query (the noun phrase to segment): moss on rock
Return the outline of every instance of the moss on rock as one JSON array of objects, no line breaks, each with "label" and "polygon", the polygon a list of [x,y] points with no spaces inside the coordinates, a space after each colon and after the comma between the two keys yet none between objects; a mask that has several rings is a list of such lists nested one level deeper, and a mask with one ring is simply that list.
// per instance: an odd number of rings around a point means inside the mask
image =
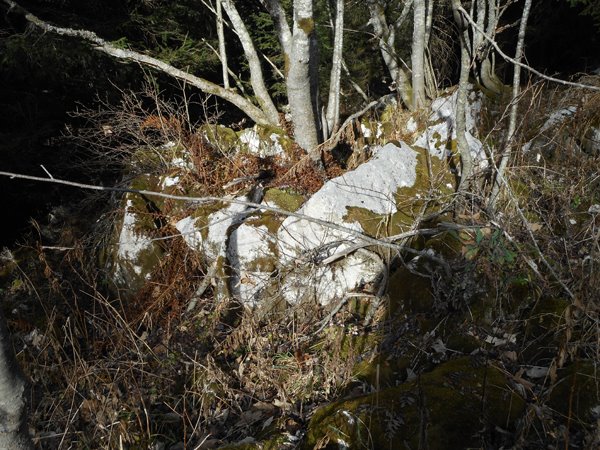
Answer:
[{"label": "moss on rock", "polygon": [[431,372],[398,387],[385,389],[375,393],[334,403],[317,410],[309,424],[304,449],[311,449],[319,443],[327,445],[319,448],[337,448],[340,444],[349,449],[370,448],[381,448],[408,449],[412,448],[447,449],[485,446],[495,428],[512,429],[526,406],[524,400],[514,392],[504,374],[498,369],[479,364],[467,356],[444,363]]},{"label": "moss on rock", "polygon": [[263,200],[268,204],[272,203],[279,208],[286,211],[295,212],[301,207],[305,200],[302,195],[289,190],[277,188],[271,188],[266,191]]}]

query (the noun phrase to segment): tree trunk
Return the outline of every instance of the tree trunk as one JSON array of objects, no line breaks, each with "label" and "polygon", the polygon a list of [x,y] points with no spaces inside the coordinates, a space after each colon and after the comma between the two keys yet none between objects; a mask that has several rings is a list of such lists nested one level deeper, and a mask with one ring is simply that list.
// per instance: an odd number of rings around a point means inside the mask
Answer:
[{"label": "tree trunk", "polygon": [[425,100],[425,65],[426,9],[425,0],[414,2],[413,11],[413,31],[411,59],[412,79],[412,105],[414,109],[418,109],[424,106]]},{"label": "tree trunk", "polygon": [[[520,80],[521,66],[517,64],[514,65],[512,92],[512,97],[507,134],[507,139],[502,156],[488,205],[488,210],[492,213],[494,212],[497,199],[502,187],[503,180],[511,149],[514,143],[514,137],[517,125],[518,97],[520,89]],[[531,8],[532,0],[525,0],[519,31],[517,44],[514,59],[519,63],[523,56],[524,43],[528,19]]]},{"label": "tree trunk", "polygon": [[429,46],[431,35],[433,20],[433,9],[435,0],[428,0],[427,5],[425,28],[425,46],[426,44],[425,53],[425,91],[428,98],[436,98],[438,95],[438,86],[433,67],[431,53]]},{"label": "tree trunk", "polygon": [[251,83],[261,109],[272,123],[279,123],[279,117],[278,112],[269,94],[265,84],[260,59],[257,53],[249,33],[232,0],[220,0],[242,45],[250,69]]},{"label": "tree trunk", "polygon": [[400,67],[399,62],[395,48],[395,30],[400,27],[407,16],[413,1],[414,0],[406,0],[402,11],[398,19],[393,26],[388,26],[384,11],[382,6],[378,0],[367,0],[370,16],[370,23],[373,27],[375,35],[378,39],[380,52],[391,78],[396,85],[396,89],[406,107],[412,109],[412,87],[409,76],[404,69]]},{"label": "tree trunk", "polygon": [[315,41],[315,24],[313,14],[313,0],[294,0],[294,16],[291,51],[287,81],[287,87],[288,99],[294,126],[295,139],[299,146],[308,151],[314,149],[320,142],[320,116],[317,103],[318,91],[314,72],[318,66]]},{"label": "tree trunk", "polygon": [[230,86],[229,83],[228,66],[226,49],[225,42],[223,22],[221,0],[216,0],[217,26],[217,33],[219,44],[219,53],[222,67],[223,87],[228,90]]},{"label": "tree trunk", "polygon": [[332,67],[330,75],[330,82],[326,116],[327,130],[324,130],[324,139],[328,138],[330,135],[336,131],[339,124],[340,83],[342,65],[343,61],[343,38],[344,16],[344,0],[336,0],[336,4],[334,28],[334,42],[332,62]]},{"label": "tree trunk", "polygon": [[286,77],[289,69],[289,61],[291,53],[292,41],[292,36],[290,28],[286,18],[285,12],[279,0],[268,0],[267,7],[274,22],[278,38],[280,42],[285,61],[284,74]]},{"label": "tree trunk", "polygon": [[476,23],[478,27],[473,27],[473,32],[472,48],[474,53],[475,63],[474,73],[480,85],[495,95],[501,95],[504,85],[495,73],[495,67],[493,59],[493,51],[489,42],[484,36],[483,32],[494,39],[499,18],[497,0],[477,0]]},{"label": "tree trunk", "polygon": [[[460,34],[461,40],[461,60],[459,86],[457,95],[456,116],[456,125],[457,147],[461,160],[461,176],[458,191],[462,192],[466,191],[469,181],[473,174],[473,162],[466,136],[466,118],[468,79],[470,71],[471,61],[468,48],[468,30],[464,29]],[[452,0],[452,6],[455,19],[458,23],[460,29],[464,28],[464,23],[461,18],[462,14],[458,9],[461,5],[460,0]]]},{"label": "tree trunk", "polygon": [[0,449],[17,450],[34,449],[28,434],[25,418],[26,407],[23,396],[25,388],[25,382],[14,357],[10,340],[4,317],[0,311]]}]

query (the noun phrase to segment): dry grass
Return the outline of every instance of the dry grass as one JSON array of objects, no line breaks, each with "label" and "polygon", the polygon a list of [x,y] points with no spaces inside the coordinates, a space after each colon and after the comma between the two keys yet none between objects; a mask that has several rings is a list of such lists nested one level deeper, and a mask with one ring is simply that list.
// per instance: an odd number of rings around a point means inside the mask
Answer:
[{"label": "dry grass", "polygon": [[[59,261],[41,252],[38,259],[43,262],[13,294],[16,301],[36,286],[40,298],[27,306],[33,309],[29,317],[11,323],[21,364],[32,384],[30,423],[35,424],[34,436],[37,448],[146,448],[160,441],[170,446],[180,441],[189,449],[206,440],[210,446],[262,434],[265,423],[271,424],[269,429],[285,429],[289,422],[306,416],[320,403],[335,398],[352,379],[353,357],[336,352],[344,333],[319,339],[317,347],[310,335],[321,316],[316,307],[299,306],[291,311],[274,303],[271,310],[263,312],[260,319],[230,300],[215,304],[210,295],[205,296],[193,315],[182,314],[183,307],[193,294],[195,266],[191,256],[176,239],[169,243],[169,255],[156,270],[152,280],[131,300],[110,299],[102,293],[89,274],[79,272],[80,256],[74,251]],[[63,279],[79,280],[67,288],[53,289],[59,270]]]},{"label": "dry grass", "polygon": [[[60,251],[41,246],[42,225],[17,256],[19,263],[2,285],[10,326],[20,362],[31,382],[30,419],[37,449],[89,448],[93,449],[152,448],[159,444],[189,448],[212,448],[251,436],[257,439],[279,433],[300,436],[316,407],[352,392],[371,392],[380,385],[357,380],[356,365],[361,361],[410,359],[410,368],[418,375],[441,362],[430,348],[437,338],[448,338],[447,323],[456,336],[484,339],[488,336],[517,336],[516,340],[499,346],[481,345],[479,356],[504,371],[529,404],[510,440],[520,448],[570,447],[594,448],[597,429],[577,415],[576,383],[563,374],[599,359],[600,215],[591,207],[600,203],[599,157],[582,153],[577,146],[581,123],[594,123],[598,115],[598,99],[559,92],[549,95],[532,90],[522,114],[521,143],[531,139],[544,121],[538,114],[555,110],[563,99],[577,99],[579,108],[574,118],[553,129],[554,150],[539,148],[527,155],[515,154],[508,179],[513,193],[502,198],[500,217],[492,224],[480,206],[485,203],[485,189],[455,221],[481,227],[481,236],[471,229],[461,234],[463,252],[452,259],[452,277],[426,265],[416,267],[429,277],[434,304],[427,312],[410,312],[408,307],[392,316],[382,308],[373,328],[365,329],[349,306],[340,310],[329,327],[315,334],[324,313],[316,304],[285,305],[275,293],[258,312],[248,312],[230,298],[216,303],[214,292],[206,290],[192,314],[184,311],[206,272],[201,259],[167,226],[159,234],[165,256],[154,270],[150,281],[130,299],[116,294],[97,265],[94,249],[99,239],[84,236],[74,223],[44,243],[69,249]],[[298,147],[285,159],[266,159],[229,153],[206,142],[180,114],[161,108],[161,113],[136,117],[134,129],[156,145],[173,138],[191,153],[195,169],[183,183],[207,194],[219,194],[227,182],[262,171],[271,171],[268,186],[287,186],[307,195],[317,190],[327,178],[341,173],[341,163],[325,154],[325,175],[307,163]],[[552,396],[566,385],[574,386],[565,398],[569,408],[558,407]],[[545,377],[528,380],[523,368],[534,366],[548,369]],[[500,130],[490,116],[487,143],[501,142]],[[403,126],[408,116],[399,114],[394,138],[409,138]],[[125,146],[115,160],[136,154]],[[544,269],[540,255],[549,261],[554,272]],[[445,206],[448,199],[431,199]],[[531,270],[530,261],[537,263],[538,271]],[[575,295],[570,299],[565,286]]]},{"label": "dry grass", "polygon": [[[571,445],[592,448],[599,444],[597,424],[583,420],[573,402],[578,402],[576,379],[565,379],[564,374],[590,363],[596,369],[600,354],[600,270],[600,216],[595,205],[600,205],[600,155],[586,153],[581,146],[582,137],[590,126],[600,124],[600,97],[596,94],[574,89],[566,90],[550,89],[543,84],[527,88],[520,102],[520,124],[517,140],[519,149],[527,142],[534,142],[528,153],[513,152],[511,168],[507,176],[509,187],[494,223],[503,230],[496,242],[484,237],[479,245],[479,252],[472,262],[477,272],[494,291],[494,327],[522,337],[516,352],[518,361],[504,361],[504,367],[513,367],[513,373],[520,374],[516,364],[540,366],[548,370],[547,376],[528,385],[524,382],[531,404],[516,435],[519,448],[541,448],[546,445],[567,448]],[[487,137],[488,145],[501,148],[503,129],[498,114],[492,122]],[[576,106],[575,112],[549,127],[543,127],[549,117],[558,110]],[[556,395],[565,383],[573,383],[570,397],[560,400],[570,402],[567,409],[557,406]],[[480,217],[479,223],[484,226],[485,211],[475,209],[470,217]],[[598,399],[600,377],[594,374],[591,379]],[[585,81],[597,84],[600,80],[596,77]],[[545,323],[541,331],[535,323]]]}]

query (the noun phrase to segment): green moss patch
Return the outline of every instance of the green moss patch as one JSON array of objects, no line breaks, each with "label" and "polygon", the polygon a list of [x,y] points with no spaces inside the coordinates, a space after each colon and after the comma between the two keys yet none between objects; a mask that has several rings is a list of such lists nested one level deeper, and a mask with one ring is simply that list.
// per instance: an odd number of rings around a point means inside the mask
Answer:
[{"label": "green moss patch", "polygon": [[301,207],[305,200],[303,196],[292,191],[276,188],[271,188],[266,191],[263,200],[268,204],[274,203],[277,207],[286,211],[295,212]]},{"label": "green moss patch", "polygon": [[484,447],[489,433],[497,427],[504,429],[512,429],[526,406],[524,400],[513,392],[509,382],[500,370],[477,363],[467,357],[445,362],[431,372],[401,386],[387,389],[372,394],[338,402],[322,408],[316,412],[310,422],[304,448],[311,449],[318,443],[327,443],[331,445],[344,445],[348,448],[381,448],[408,449],[421,448],[438,449]]},{"label": "green moss patch", "polygon": [[416,182],[411,186],[400,187],[395,194],[395,200],[397,211],[391,215],[385,215],[377,214],[365,208],[355,207],[349,207],[344,220],[348,222],[358,222],[366,233],[372,236],[381,237],[395,235],[409,230],[417,219],[428,213],[439,210],[440,202],[446,201],[448,196],[453,194],[455,181],[446,163],[436,158],[430,158],[423,149],[417,148]]},{"label": "green moss patch", "polygon": [[314,21],[312,18],[301,18],[298,22],[299,27],[303,30],[306,35],[310,35],[314,30],[315,26]]}]

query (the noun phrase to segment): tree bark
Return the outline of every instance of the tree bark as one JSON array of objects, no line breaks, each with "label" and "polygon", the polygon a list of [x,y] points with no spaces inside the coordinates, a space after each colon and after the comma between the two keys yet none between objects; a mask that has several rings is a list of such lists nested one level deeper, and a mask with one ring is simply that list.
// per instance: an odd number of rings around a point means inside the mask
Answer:
[{"label": "tree bark", "polygon": [[[470,149],[466,137],[466,118],[468,79],[470,71],[471,61],[468,48],[468,29],[464,29],[460,34],[461,42],[461,60],[459,84],[457,96],[456,115],[456,125],[457,147],[461,160],[461,176],[458,191],[462,192],[466,191],[474,170],[472,157],[470,153]],[[457,9],[462,6],[460,0],[452,0],[452,6],[455,19],[458,22],[459,28],[463,28],[462,13]]]},{"label": "tree bark", "polygon": [[249,33],[232,0],[220,0],[242,45],[250,70],[251,83],[255,94],[261,109],[268,118],[270,122],[277,124],[279,120],[278,112],[272,100],[265,84],[260,59],[257,53]]},{"label": "tree bark", "polygon": [[481,30],[485,30],[487,35],[494,38],[499,18],[497,0],[477,0],[476,22],[477,26],[473,28],[473,38],[472,47],[476,64],[474,72],[480,84],[493,94],[500,95],[503,90],[503,84],[499,78],[495,73],[495,66],[493,56],[493,51],[490,44],[485,38]]},{"label": "tree bark", "polygon": [[425,65],[426,9],[425,0],[414,2],[413,9],[413,33],[411,59],[412,81],[412,103],[414,109],[420,109],[425,103]]},{"label": "tree bark", "polygon": [[414,0],[406,0],[402,11],[398,19],[393,26],[388,26],[384,11],[382,6],[378,0],[367,0],[370,16],[370,23],[378,40],[379,48],[383,59],[391,78],[396,85],[396,89],[406,107],[412,109],[412,88],[410,78],[404,69],[399,64],[399,60],[395,48],[395,30],[399,28],[407,16],[413,1]]},{"label": "tree bark", "polygon": [[25,419],[26,407],[23,396],[25,388],[25,382],[15,360],[4,318],[0,311],[0,449],[21,450],[34,449],[28,433]]},{"label": "tree bark", "polygon": [[315,24],[313,14],[313,0],[294,0],[294,15],[291,50],[289,68],[287,79],[287,87],[288,99],[293,122],[295,139],[299,146],[307,151],[314,149],[320,142],[320,115],[317,102],[318,94],[318,87],[316,78],[314,73],[318,63],[317,60],[315,40]]},{"label": "tree bark", "polygon": [[[494,212],[497,199],[501,190],[505,172],[508,162],[512,145],[513,147],[517,122],[518,104],[518,98],[520,90],[520,80],[521,66],[517,64],[514,65],[512,92],[512,98],[507,135],[507,139],[490,197],[488,205],[488,210],[492,213]],[[528,19],[531,8],[532,0],[525,0],[519,31],[514,60],[520,62],[523,56],[524,43]]]},{"label": "tree bark", "polygon": [[330,75],[330,82],[326,116],[327,128],[327,132],[324,131],[324,139],[329,138],[330,135],[336,131],[339,124],[340,85],[343,57],[344,0],[336,0],[336,4],[334,28],[334,43],[332,61],[332,67]]},{"label": "tree bark", "polygon": [[222,68],[223,86],[226,90],[230,88],[229,82],[228,65],[227,56],[224,33],[222,10],[221,0],[216,0],[217,29],[217,33],[219,44],[219,52]]},{"label": "tree bark", "polygon": [[431,35],[433,20],[433,12],[435,0],[428,0],[427,5],[425,28],[425,92],[428,98],[436,98],[438,95],[438,87],[432,62],[431,53],[429,46]]},{"label": "tree bark", "polygon": [[284,74],[286,77],[289,69],[289,63],[292,45],[292,34],[283,8],[279,0],[268,0],[267,8],[274,22],[276,30],[282,49],[284,55],[285,63]]}]

